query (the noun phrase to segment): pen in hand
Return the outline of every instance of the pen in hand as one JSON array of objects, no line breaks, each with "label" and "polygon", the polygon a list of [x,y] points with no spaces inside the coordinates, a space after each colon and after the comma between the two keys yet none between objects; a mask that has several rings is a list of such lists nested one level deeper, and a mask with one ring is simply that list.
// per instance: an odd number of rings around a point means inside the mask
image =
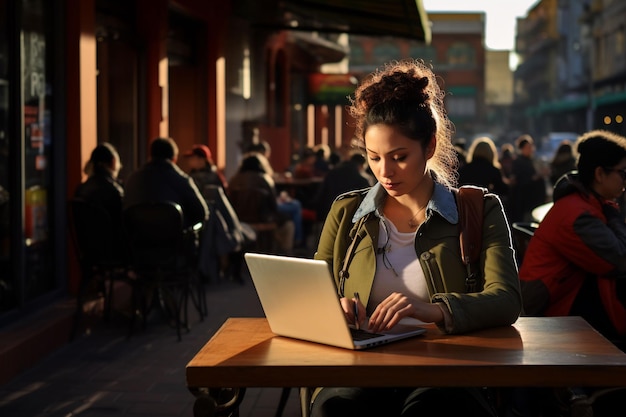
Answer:
[{"label": "pen in hand", "polygon": [[354,292],[354,299],[355,297],[354,307],[355,325],[357,330],[360,330],[359,310],[359,307],[360,297],[358,292]]}]

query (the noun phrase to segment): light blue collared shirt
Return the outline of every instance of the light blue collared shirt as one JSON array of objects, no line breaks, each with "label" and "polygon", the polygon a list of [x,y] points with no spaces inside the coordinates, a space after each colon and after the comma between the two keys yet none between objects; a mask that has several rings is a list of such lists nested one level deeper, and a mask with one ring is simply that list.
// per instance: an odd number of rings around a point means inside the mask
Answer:
[{"label": "light blue collared shirt", "polygon": [[[433,212],[437,212],[445,219],[452,224],[458,224],[458,211],[455,199],[452,192],[444,185],[435,181],[433,194],[426,208],[426,218],[429,218]],[[377,217],[381,217],[379,211],[387,197],[387,193],[380,183],[377,182],[368,192],[354,214],[352,221],[354,223],[369,213],[374,212]]]}]

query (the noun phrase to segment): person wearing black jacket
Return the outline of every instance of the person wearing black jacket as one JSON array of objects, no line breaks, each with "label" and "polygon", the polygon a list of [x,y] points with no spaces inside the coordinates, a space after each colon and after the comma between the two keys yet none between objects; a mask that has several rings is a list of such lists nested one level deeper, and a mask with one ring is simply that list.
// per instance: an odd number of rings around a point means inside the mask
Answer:
[{"label": "person wearing black jacket", "polygon": [[193,180],[176,165],[178,154],[178,147],[172,138],[156,138],[151,144],[151,160],[142,167],[130,175],[125,186],[124,209],[139,203],[154,201],[170,201],[180,205],[184,215],[184,226],[187,228],[200,222],[204,223],[208,219],[209,211],[205,201]]}]

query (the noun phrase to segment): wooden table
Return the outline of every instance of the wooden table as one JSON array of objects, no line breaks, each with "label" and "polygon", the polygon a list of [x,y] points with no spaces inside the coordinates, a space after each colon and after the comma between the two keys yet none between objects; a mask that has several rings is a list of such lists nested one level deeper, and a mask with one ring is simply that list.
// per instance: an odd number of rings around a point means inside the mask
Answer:
[{"label": "wooden table", "polygon": [[530,386],[534,387],[603,386],[626,386],[626,355],[579,317],[555,317],[549,318],[523,317],[511,326],[489,329],[462,335],[446,335],[430,324],[425,335],[364,351],[354,351],[276,336],[270,331],[266,318],[230,318],[186,366],[187,387],[196,395],[209,393],[209,388],[353,386],[484,386],[499,387]]}]

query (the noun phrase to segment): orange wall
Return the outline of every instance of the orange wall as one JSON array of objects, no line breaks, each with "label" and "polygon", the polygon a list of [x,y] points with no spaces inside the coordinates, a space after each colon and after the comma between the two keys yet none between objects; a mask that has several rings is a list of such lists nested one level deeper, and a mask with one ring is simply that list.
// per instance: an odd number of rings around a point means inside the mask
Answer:
[{"label": "orange wall", "polygon": [[[77,185],[83,181],[83,168],[97,142],[96,93],[96,42],[94,34],[95,22],[95,0],[66,0],[66,29],[67,66],[66,80],[66,108],[67,142],[66,153],[67,199],[71,198]],[[68,236],[68,291],[75,295],[78,288],[80,277],[80,271],[73,244]]]},{"label": "orange wall", "polygon": [[[146,60],[145,75],[146,95],[145,99],[146,105],[146,137],[139,140],[148,146],[151,140],[160,136],[165,136],[169,134],[167,126],[167,109],[163,108],[164,98],[167,93],[167,74],[167,52],[166,47],[168,20],[168,0],[136,0],[137,16],[137,32],[146,44]],[[165,122],[165,131],[162,130]]]}]

